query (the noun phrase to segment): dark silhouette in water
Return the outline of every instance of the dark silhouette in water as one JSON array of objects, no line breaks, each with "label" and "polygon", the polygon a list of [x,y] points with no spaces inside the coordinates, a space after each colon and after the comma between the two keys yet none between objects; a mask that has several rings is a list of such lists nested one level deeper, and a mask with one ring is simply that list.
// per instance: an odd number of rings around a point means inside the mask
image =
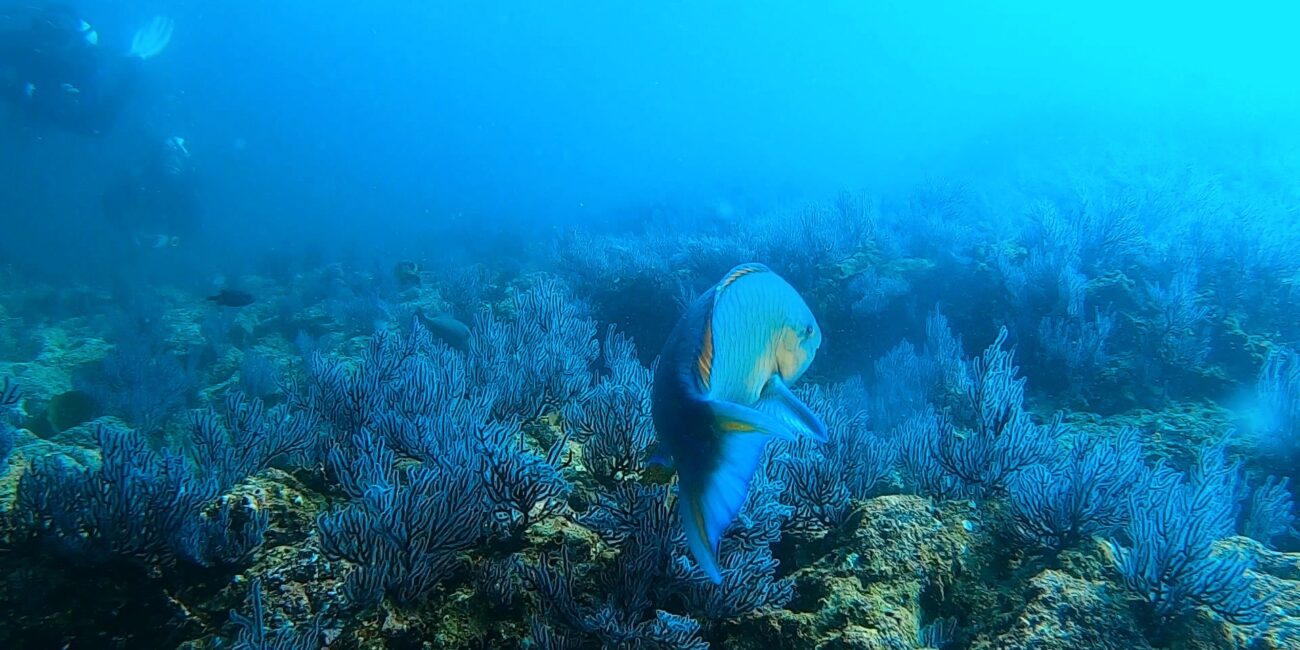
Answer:
[{"label": "dark silhouette in water", "polygon": [[227,289],[223,289],[217,294],[206,298],[206,300],[226,307],[243,307],[254,303],[256,299],[253,295],[243,291]]},{"label": "dark silhouette in water", "polygon": [[101,205],[109,225],[137,247],[159,248],[176,246],[181,238],[194,234],[200,226],[201,212],[196,179],[197,175],[184,139],[174,136],[165,139],[151,150],[142,164],[123,171],[115,182],[107,188],[101,197]]},{"label": "dark silhouette in water", "polygon": [[161,52],[170,40],[173,26],[168,19],[158,18],[135,34],[130,50],[124,53],[110,51],[100,45],[98,33],[69,6],[57,4],[38,10],[19,10],[26,18],[11,13],[7,20],[21,25],[0,30],[0,98],[14,105],[18,112],[35,121],[47,123],[77,133],[100,136],[113,128],[123,107],[135,91],[143,62]]},{"label": "dark silhouette in water", "polygon": [[394,267],[394,276],[399,286],[403,289],[419,286],[421,284],[420,267],[418,263],[407,260],[403,260],[398,262]]}]

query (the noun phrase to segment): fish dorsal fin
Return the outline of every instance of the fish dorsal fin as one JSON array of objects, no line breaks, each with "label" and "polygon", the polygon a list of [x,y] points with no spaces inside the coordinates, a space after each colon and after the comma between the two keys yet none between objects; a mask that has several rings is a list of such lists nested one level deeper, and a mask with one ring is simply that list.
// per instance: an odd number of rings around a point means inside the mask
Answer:
[{"label": "fish dorsal fin", "polygon": [[717,286],[715,290],[715,297],[733,284],[742,277],[755,273],[770,272],[770,269],[765,265],[758,263],[746,263],[734,267],[722,281]]}]

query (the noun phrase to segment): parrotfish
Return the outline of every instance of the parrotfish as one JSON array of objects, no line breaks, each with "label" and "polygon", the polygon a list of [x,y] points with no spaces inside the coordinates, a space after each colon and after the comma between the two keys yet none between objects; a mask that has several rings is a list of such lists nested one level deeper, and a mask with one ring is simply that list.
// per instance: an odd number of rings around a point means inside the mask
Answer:
[{"label": "parrotfish", "polygon": [[792,286],[764,265],[751,263],[734,267],[722,280],[696,299],[670,333],[657,366],[652,386],[652,417],[659,444],[652,462],[671,463],[678,475],[677,507],[691,554],[713,583],[722,582],[717,550],[724,531],[738,515],[769,440],[809,436],[823,443],[827,438],[826,426],[789,388],[808,369],[821,343],[822,333],[810,309]]},{"label": "parrotfish", "polygon": [[449,314],[442,314],[432,318],[427,317],[423,312],[417,311],[416,314],[422,324],[432,336],[446,343],[449,347],[463,351],[468,349],[471,336],[470,328],[464,323],[458,320]]}]

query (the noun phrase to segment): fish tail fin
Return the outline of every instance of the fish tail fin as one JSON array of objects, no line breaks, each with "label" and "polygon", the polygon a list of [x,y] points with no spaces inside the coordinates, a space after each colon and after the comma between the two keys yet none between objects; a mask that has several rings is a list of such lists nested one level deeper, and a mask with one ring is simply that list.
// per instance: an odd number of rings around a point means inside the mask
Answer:
[{"label": "fish tail fin", "polygon": [[689,548],[698,565],[715,584],[721,583],[721,571],[717,555],[722,534],[739,513],[747,499],[749,484],[762,459],[766,444],[772,437],[792,439],[797,435],[789,426],[777,419],[751,408],[728,402],[710,402],[709,406],[714,419],[713,425],[719,442],[716,458],[696,469],[696,463],[679,463],[679,510]]}]

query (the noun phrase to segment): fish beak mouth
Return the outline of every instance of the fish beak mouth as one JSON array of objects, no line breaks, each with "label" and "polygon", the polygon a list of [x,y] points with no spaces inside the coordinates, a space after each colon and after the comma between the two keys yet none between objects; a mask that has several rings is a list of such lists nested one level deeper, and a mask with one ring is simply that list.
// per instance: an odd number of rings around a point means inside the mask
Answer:
[{"label": "fish beak mouth", "polygon": [[789,384],[797,381],[807,366],[808,355],[801,346],[791,350],[784,351],[777,355],[777,370],[783,381]]}]

